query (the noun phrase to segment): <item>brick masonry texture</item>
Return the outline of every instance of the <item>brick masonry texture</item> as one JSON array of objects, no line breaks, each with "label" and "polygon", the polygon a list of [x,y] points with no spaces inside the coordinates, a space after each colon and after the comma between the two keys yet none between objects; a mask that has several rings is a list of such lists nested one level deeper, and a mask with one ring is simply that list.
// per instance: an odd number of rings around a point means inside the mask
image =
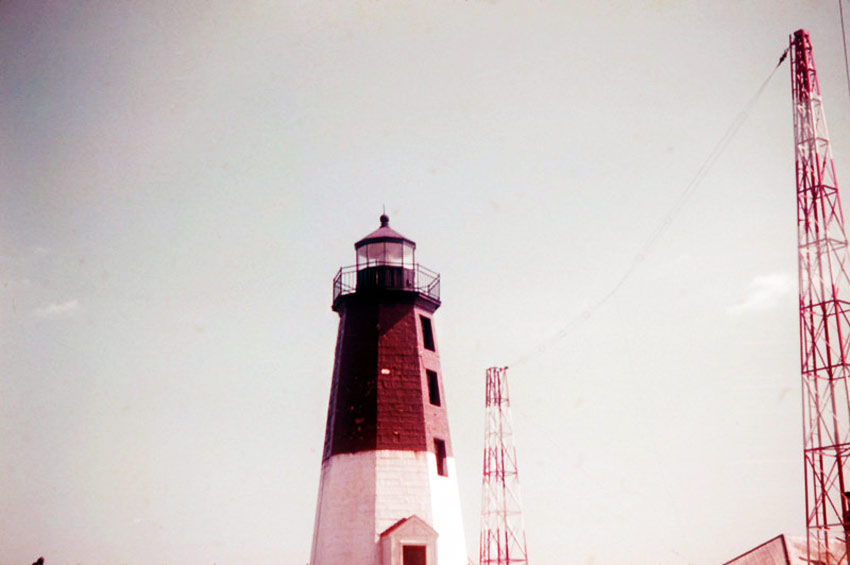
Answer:
[{"label": "brick masonry texture", "polygon": [[[446,441],[447,455],[451,456],[451,449],[438,353],[423,348],[419,315],[431,317],[436,307],[417,298],[415,293],[384,295],[376,294],[348,296],[339,306],[340,323],[329,407],[323,460],[337,453],[352,453],[377,449],[423,451],[434,451],[434,437]],[[428,400],[426,368],[438,372],[443,406],[431,406]]]}]

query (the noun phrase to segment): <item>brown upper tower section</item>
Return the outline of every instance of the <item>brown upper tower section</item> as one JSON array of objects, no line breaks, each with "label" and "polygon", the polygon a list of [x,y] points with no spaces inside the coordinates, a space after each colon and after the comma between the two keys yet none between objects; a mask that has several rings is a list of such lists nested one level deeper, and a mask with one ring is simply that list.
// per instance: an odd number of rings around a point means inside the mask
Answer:
[{"label": "brown upper tower section", "polygon": [[333,308],[340,318],[325,440],[324,459],[338,453],[353,453],[372,450],[434,451],[441,459],[450,455],[450,443],[437,345],[432,317],[440,303],[439,275],[415,263],[415,243],[390,228],[388,216],[382,214],[380,227],[355,244],[356,265],[341,268],[334,279]]}]

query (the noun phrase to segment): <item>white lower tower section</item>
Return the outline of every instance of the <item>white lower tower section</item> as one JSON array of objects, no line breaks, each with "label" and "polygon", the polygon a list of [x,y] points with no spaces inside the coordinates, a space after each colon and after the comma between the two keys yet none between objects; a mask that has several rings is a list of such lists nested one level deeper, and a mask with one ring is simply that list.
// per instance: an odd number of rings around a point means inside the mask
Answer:
[{"label": "white lower tower section", "polygon": [[416,515],[437,531],[437,563],[428,565],[464,565],[468,563],[454,459],[446,458],[447,477],[437,474],[436,456],[432,453],[420,451],[381,450],[333,455],[323,463],[315,523],[310,565],[396,565],[382,563],[379,542],[380,534],[401,520]]}]

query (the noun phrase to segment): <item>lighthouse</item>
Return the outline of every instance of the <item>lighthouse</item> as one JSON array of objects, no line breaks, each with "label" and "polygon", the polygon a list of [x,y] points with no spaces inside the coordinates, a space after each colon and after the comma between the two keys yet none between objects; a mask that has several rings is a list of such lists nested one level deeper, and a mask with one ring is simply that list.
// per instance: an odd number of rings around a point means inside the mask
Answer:
[{"label": "lighthouse", "polygon": [[310,565],[467,565],[467,560],[455,466],[451,444],[434,314],[440,305],[440,276],[415,262],[415,243],[389,227],[389,217],[381,215],[379,228],[355,243],[356,264],[340,269],[333,282],[333,308],[339,319]]}]

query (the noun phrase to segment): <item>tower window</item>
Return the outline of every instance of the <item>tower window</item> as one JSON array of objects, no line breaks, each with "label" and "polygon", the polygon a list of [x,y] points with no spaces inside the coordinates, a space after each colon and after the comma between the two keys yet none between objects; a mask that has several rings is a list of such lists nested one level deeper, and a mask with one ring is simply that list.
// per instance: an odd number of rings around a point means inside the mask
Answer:
[{"label": "tower window", "polygon": [[435,351],[435,347],[432,327],[431,320],[424,316],[420,316],[421,325],[422,329],[423,340],[423,344],[425,348],[431,351]]},{"label": "tower window", "polygon": [[440,439],[435,438],[434,442],[436,458],[437,472],[439,476],[448,476],[446,464],[446,448],[445,441]]},{"label": "tower window", "polygon": [[431,405],[440,406],[441,404],[440,393],[439,389],[438,376],[436,372],[430,370],[426,370],[427,379],[428,383],[429,401]]}]

